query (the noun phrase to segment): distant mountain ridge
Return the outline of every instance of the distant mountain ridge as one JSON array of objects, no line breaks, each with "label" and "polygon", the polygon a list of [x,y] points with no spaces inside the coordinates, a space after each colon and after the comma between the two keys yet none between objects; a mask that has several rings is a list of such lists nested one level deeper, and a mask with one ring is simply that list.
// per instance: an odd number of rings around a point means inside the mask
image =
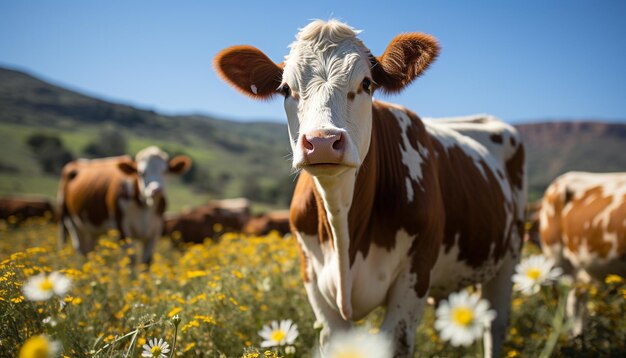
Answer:
[{"label": "distant mountain ridge", "polygon": [[[253,178],[270,189],[293,184],[288,161],[289,149],[286,124],[270,122],[242,122],[223,120],[202,115],[170,116],[101,100],[45,82],[33,76],[19,71],[0,68],[0,124],[4,123],[37,130],[48,129],[62,133],[88,128],[95,130],[103,126],[110,126],[131,134],[137,143],[152,142],[164,142],[173,147],[196,154],[198,162],[218,181],[226,186],[217,195],[246,195],[245,185]],[[541,123],[515,124],[525,140],[528,167],[531,198],[539,196],[550,181],[563,172],[570,170],[599,171],[626,171],[626,124],[595,121],[554,121]],[[10,166],[16,163],[2,163]]]}]

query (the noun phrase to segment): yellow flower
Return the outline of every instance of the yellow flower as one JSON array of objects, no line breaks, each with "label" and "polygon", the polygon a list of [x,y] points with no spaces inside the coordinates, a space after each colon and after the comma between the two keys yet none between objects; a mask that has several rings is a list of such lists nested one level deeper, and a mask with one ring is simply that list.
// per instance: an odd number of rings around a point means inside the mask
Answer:
[{"label": "yellow flower", "polygon": [[51,357],[57,354],[60,349],[60,344],[55,341],[50,341],[46,336],[40,335],[29,338],[24,344],[20,350],[19,354],[19,358],[44,358]]},{"label": "yellow flower", "polygon": [[169,316],[170,318],[179,313],[182,311],[182,308],[178,307],[173,308],[168,314],[168,318]]},{"label": "yellow flower", "polygon": [[613,274],[609,274],[611,275],[606,276],[605,281],[606,284],[621,283],[623,282],[623,278],[621,276]]}]

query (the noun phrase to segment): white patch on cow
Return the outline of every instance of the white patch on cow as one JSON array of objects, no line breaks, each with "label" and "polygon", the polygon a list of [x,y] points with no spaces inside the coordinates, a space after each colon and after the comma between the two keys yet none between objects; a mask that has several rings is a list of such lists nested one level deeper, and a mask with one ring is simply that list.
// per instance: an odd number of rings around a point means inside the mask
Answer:
[{"label": "white patch on cow", "polygon": [[[372,244],[366,257],[364,258],[362,252],[357,252],[354,262],[350,269],[353,284],[352,289],[352,300],[354,316],[353,319],[357,320],[362,318],[375,308],[384,304],[389,292],[390,288],[396,281],[406,265],[410,265],[408,254],[411,245],[416,238],[408,234],[404,229],[400,229],[396,234],[394,238],[395,246],[390,250],[385,249]],[[416,278],[415,274],[412,274],[412,282],[415,282]]]},{"label": "white patch on cow", "polygon": [[391,107],[390,110],[394,115],[398,121],[401,131],[401,137],[400,150],[402,157],[402,162],[407,168],[409,172],[409,176],[407,179],[407,183],[408,203],[412,202],[413,198],[413,190],[411,182],[415,182],[424,192],[425,190],[421,182],[423,174],[422,171],[422,166],[424,161],[420,153],[423,151],[422,147],[419,143],[415,143],[417,146],[417,151],[409,141],[408,132],[412,124],[412,122],[406,111]]},{"label": "white patch on cow", "polygon": [[407,193],[407,199],[409,203],[413,201],[414,197],[414,193],[412,183],[411,178],[407,177],[406,179],[405,177],[405,181]]},{"label": "white patch on cow", "polygon": [[250,87],[250,88],[253,93],[253,94],[257,94],[257,88],[253,83]]}]

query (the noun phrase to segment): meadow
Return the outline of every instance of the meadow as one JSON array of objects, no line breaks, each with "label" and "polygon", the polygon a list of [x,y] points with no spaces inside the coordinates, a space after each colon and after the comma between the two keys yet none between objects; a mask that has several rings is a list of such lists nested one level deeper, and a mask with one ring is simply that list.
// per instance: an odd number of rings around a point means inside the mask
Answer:
[{"label": "meadow", "polygon": [[[18,227],[2,222],[0,226],[0,357],[16,357],[27,338],[44,333],[62,344],[62,355],[66,357],[140,357],[142,345],[152,338],[162,338],[172,347],[176,336],[175,357],[308,357],[312,355],[318,334],[300,277],[300,263],[294,239],[273,234],[262,237],[254,237],[231,233],[224,234],[218,242],[210,241],[178,250],[173,248],[168,237],[160,241],[151,268],[131,267],[128,256],[134,249],[123,249],[114,232],[102,237],[96,251],[84,258],[74,253],[69,244],[61,250],[57,249],[56,226],[45,219],[33,219]],[[583,337],[570,339],[563,333],[559,335],[552,356],[559,357],[625,356],[626,350],[626,284],[621,278],[604,284],[583,287],[590,299],[587,305],[591,315]],[[544,347],[557,319],[558,291],[549,287],[540,294],[528,297],[516,292],[512,304],[512,316],[504,352],[505,357],[537,357]],[[428,306],[417,333],[416,357],[478,357],[481,353],[480,343],[464,348],[453,347],[440,340],[433,326],[434,307]],[[65,297],[39,302],[25,300],[21,286],[34,274],[59,271],[72,279],[71,289]],[[260,348],[262,340],[258,333],[269,321],[291,319],[298,327],[299,335],[291,347]],[[374,332],[381,321],[383,310],[377,310],[358,324]],[[525,255],[538,252],[534,246],[524,248]]]}]

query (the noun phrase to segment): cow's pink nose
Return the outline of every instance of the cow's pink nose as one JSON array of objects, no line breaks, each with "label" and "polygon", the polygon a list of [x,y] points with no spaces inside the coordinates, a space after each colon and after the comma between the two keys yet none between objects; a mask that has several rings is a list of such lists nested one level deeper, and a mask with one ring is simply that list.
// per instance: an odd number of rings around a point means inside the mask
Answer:
[{"label": "cow's pink nose", "polygon": [[302,135],[301,143],[305,161],[308,164],[337,164],[342,161],[345,150],[346,144],[345,136],[340,131],[332,130],[324,130],[322,131],[313,131]]}]

